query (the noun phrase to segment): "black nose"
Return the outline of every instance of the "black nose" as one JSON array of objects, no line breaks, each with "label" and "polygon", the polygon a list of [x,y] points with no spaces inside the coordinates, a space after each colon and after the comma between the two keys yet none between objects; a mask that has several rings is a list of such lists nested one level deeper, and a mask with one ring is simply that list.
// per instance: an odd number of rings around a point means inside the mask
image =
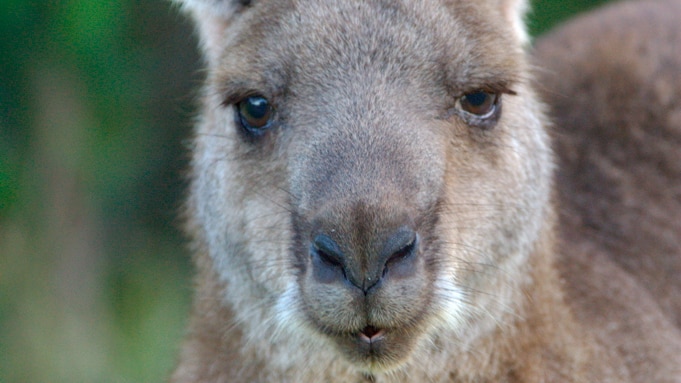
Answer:
[{"label": "black nose", "polygon": [[330,283],[347,281],[366,293],[386,276],[398,278],[408,276],[413,273],[413,265],[418,243],[418,235],[413,229],[402,227],[383,238],[366,241],[375,245],[371,246],[359,246],[355,244],[335,240],[332,236],[324,233],[318,234],[313,238],[310,250],[315,277],[321,282]]}]

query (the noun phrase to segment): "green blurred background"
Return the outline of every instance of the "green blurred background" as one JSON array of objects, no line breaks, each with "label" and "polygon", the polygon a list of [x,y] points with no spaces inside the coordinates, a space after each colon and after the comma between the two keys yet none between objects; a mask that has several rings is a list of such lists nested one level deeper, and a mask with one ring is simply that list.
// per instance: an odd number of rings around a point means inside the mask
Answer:
[{"label": "green blurred background", "polygon": [[[161,0],[121,1],[69,0],[57,1],[3,0],[0,4],[0,383],[41,382],[164,382],[173,365],[190,306],[191,265],[177,215],[184,187],[183,172],[187,163],[186,141],[190,135],[195,94],[201,81],[200,65],[191,26],[169,2]],[[535,35],[574,13],[594,6],[603,1],[587,0],[569,1],[537,0],[530,18],[531,31]]]}]

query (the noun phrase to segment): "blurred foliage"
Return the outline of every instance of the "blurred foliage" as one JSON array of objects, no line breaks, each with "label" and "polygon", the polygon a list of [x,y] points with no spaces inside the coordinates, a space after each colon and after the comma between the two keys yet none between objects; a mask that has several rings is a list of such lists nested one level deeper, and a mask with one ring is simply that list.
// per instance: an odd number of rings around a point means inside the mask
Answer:
[{"label": "blurred foliage", "polygon": [[200,80],[196,74],[199,63],[189,25],[167,1],[131,1],[109,2],[70,0],[49,2],[6,0],[0,6],[0,166],[0,382],[161,382],[172,366],[189,307],[191,269],[176,219],[186,158],[182,140],[189,136],[193,93]]},{"label": "blurred foliage", "polygon": [[[0,6],[0,207],[0,382],[163,382],[172,367],[189,309],[191,266],[176,216],[181,199],[187,152],[182,143],[189,137],[194,93],[200,82],[199,63],[190,25],[169,2],[160,0],[122,1],[63,0],[55,1],[4,0]],[[594,0],[569,1],[539,0],[529,20],[535,35],[575,12],[596,5]]]},{"label": "blurred foliage", "polygon": [[581,12],[585,12],[596,7],[612,0],[530,0],[532,5],[528,19],[528,24],[530,32],[534,37],[540,35],[561,22]]}]

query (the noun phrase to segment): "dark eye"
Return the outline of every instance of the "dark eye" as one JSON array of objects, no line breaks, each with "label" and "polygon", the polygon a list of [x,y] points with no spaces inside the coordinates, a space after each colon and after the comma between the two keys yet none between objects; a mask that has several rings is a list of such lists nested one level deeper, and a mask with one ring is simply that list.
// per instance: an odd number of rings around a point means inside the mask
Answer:
[{"label": "dark eye", "polygon": [[461,110],[477,118],[486,119],[495,115],[497,109],[499,97],[498,93],[492,93],[481,90],[476,91],[464,94],[459,100],[459,105]]},{"label": "dark eye", "polygon": [[262,134],[270,126],[273,119],[274,110],[269,101],[265,98],[261,96],[250,96],[240,101],[236,104],[239,121],[244,128],[250,133],[255,135]]}]

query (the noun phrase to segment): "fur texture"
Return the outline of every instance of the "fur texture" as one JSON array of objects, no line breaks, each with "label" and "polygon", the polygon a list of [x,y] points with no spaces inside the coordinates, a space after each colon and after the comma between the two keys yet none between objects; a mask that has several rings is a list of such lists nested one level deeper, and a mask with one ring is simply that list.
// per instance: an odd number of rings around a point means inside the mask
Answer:
[{"label": "fur texture", "polygon": [[[209,70],[193,147],[192,180],[187,206],[187,230],[193,239],[197,275],[195,306],[173,382],[681,382],[680,284],[680,162],[679,79],[672,74],[680,65],[678,26],[665,15],[681,15],[678,1],[626,5],[583,19],[538,43],[537,64],[527,62],[527,35],[522,24],[526,3],[518,0],[442,1],[180,0],[196,22]],[[272,110],[268,124],[256,133],[244,127],[244,103],[254,96],[267,100]],[[559,118],[552,129],[532,82],[533,65],[545,67],[536,86]],[[633,40],[623,39],[618,64],[605,48],[614,48],[622,27],[644,31]],[[652,89],[653,94],[631,99],[636,111],[624,115],[618,102],[632,96],[630,89]],[[609,118],[624,118],[614,137],[622,145],[610,151],[601,139],[616,123]],[[483,95],[496,101],[486,114],[467,105]],[[641,67],[640,83],[619,75],[618,67]],[[641,155],[635,150],[661,132],[660,147]],[[589,27],[605,41],[601,48],[588,37]],[[557,159],[552,153],[548,132],[556,131]],[[658,115],[650,104],[660,96],[666,103]],[[554,189],[554,163],[560,168]],[[650,41],[665,48],[645,48]]]}]

